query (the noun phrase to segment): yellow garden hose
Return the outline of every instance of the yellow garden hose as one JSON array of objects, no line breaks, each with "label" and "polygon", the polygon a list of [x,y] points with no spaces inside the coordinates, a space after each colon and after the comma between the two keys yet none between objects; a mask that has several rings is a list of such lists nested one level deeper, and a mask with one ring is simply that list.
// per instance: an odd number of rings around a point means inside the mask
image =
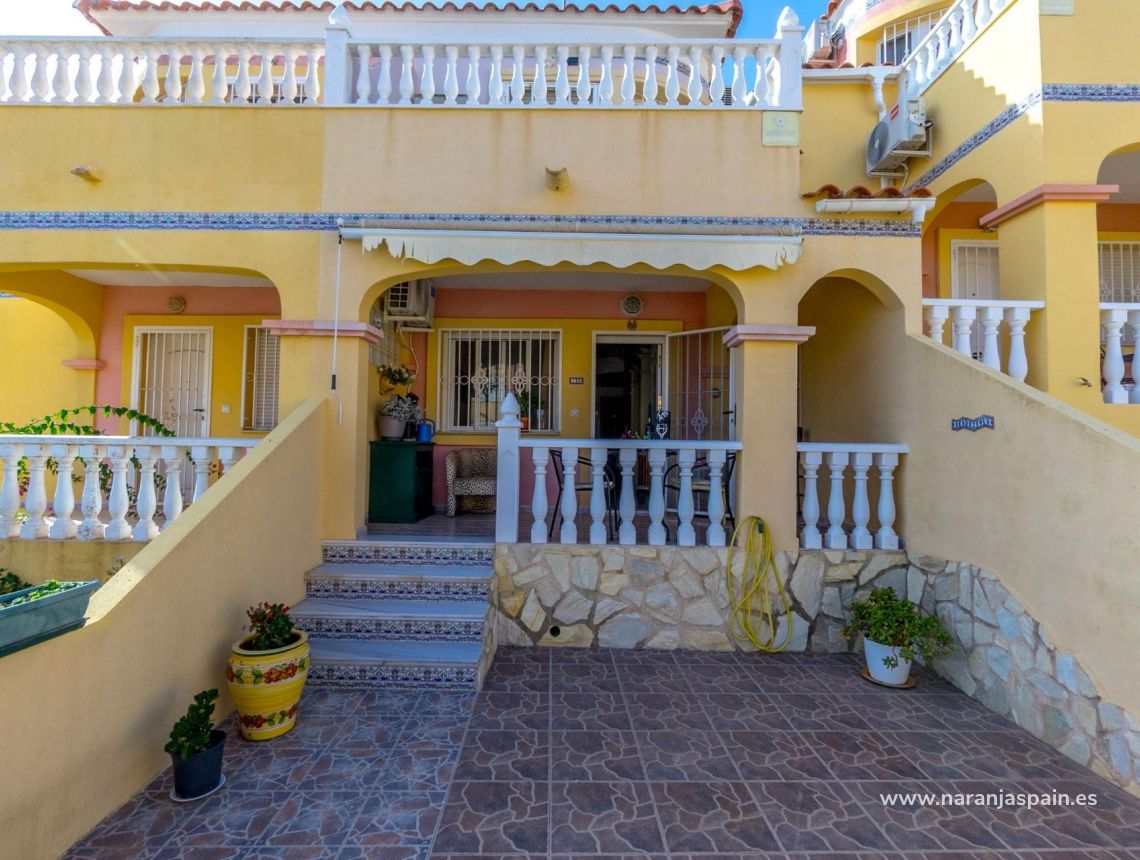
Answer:
[{"label": "yellow garden hose", "polygon": [[[747,640],[761,652],[776,653],[786,647],[791,638],[791,607],[783,585],[776,571],[771,537],[762,518],[750,516],[743,519],[736,528],[728,549],[726,579],[732,614],[730,629],[733,636],[742,641]],[[742,530],[745,536],[743,568],[741,572],[739,589],[734,587],[733,568],[733,555]],[[788,618],[783,640],[775,645],[779,615],[773,612],[772,580],[783,607],[783,615]],[[762,637],[761,632],[766,626],[768,635]]]}]

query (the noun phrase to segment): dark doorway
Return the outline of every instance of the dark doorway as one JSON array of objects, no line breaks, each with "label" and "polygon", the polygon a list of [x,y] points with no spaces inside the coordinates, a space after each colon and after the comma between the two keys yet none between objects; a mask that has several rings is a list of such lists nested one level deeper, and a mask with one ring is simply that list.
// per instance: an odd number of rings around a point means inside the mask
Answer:
[{"label": "dark doorway", "polygon": [[596,343],[595,366],[595,438],[610,439],[619,438],[628,433],[644,434],[658,402],[660,391],[661,344],[657,342],[600,342]]}]

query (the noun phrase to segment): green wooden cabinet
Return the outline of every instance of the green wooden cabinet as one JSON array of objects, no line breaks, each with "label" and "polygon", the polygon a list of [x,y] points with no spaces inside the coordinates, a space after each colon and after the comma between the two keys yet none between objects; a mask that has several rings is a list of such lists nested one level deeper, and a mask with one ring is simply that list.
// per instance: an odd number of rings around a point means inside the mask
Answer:
[{"label": "green wooden cabinet", "polygon": [[378,441],[370,442],[370,471],[368,521],[375,523],[410,523],[425,518],[433,512],[432,499],[433,469],[433,446],[412,441]]}]

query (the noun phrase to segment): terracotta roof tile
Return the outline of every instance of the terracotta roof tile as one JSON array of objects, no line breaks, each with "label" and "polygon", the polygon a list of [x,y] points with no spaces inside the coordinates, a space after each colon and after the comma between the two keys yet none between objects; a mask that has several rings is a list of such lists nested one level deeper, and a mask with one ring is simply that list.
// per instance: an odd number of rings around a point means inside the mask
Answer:
[{"label": "terracotta roof tile", "polygon": [[875,192],[863,185],[856,185],[843,192],[836,184],[824,184],[814,191],[805,193],[800,196],[807,199],[819,197],[825,197],[829,199],[851,199],[896,198],[908,197],[917,198],[927,198],[933,195],[927,188],[916,188],[905,194],[899,188],[888,186]]}]

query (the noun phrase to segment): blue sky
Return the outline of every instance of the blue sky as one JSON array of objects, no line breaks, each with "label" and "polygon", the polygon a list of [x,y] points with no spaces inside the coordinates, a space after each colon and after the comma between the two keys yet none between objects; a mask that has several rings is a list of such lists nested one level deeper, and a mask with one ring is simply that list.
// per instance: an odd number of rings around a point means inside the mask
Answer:
[{"label": "blue sky", "polygon": [[775,23],[783,6],[792,5],[805,28],[812,19],[822,14],[827,4],[827,0],[781,0],[742,0],[744,8],[744,16],[737,35],[743,38],[771,38],[775,31]]}]

